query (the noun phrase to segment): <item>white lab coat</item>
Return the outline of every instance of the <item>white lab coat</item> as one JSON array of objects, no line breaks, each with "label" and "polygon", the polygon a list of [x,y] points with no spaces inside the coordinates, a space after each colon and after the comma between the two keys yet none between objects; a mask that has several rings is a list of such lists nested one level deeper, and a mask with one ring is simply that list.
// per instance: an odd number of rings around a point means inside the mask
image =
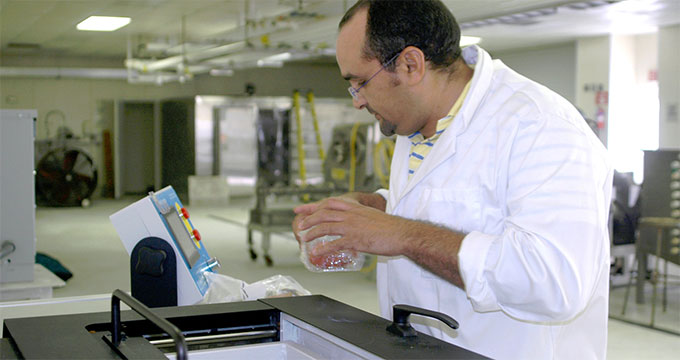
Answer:
[{"label": "white lab coat", "polygon": [[606,354],[608,303],[609,245],[607,225],[613,173],[604,148],[575,108],[559,95],[513,71],[478,47],[464,48],[463,56],[467,63],[476,63],[470,90],[460,111],[412,177],[408,181],[408,156],[411,143],[405,136],[398,137],[391,167],[390,191],[379,191],[387,200],[387,213],[435,223],[466,234],[458,255],[465,291],[431,273],[404,257],[381,258],[378,267],[378,290],[382,316],[392,318],[392,304],[403,303],[446,313],[459,321],[460,327],[456,332],[437,321],[411,315],[411,321],[418,330],[493,358],[526,359],[604,359]]}]

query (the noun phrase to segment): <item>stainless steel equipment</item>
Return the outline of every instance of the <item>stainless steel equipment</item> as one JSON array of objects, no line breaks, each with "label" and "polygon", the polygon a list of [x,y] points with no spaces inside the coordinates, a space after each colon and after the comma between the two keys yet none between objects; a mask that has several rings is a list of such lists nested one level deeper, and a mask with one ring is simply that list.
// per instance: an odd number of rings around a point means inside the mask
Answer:
[{"label": "stainless steel equipment", "polygon": [[374,191],[379,187],[373,172],[373,150],[379,138],[376,121],[375,122],[359,123],[339,125],[333,128],[332,138],[328,148],[328,155],[324,164],[324,174],[325,182],[333,185],[334,187],[351,191]]},{"label": "stainless steel equipment", "polygon": [[[289,149],[296,149],[296,136],[289,135],[297,131],[291,115],[294,101],[289,97],[196,96],[191,98],[161,100],[159,104],[162,127],[162,186],[172,185],[182,199],[188,192],[188,175],[226,177],[231,196],[254,195],[258,177],[265,176],[269,183],[285,184],[299,182],[297,152]],[[330,143],[332,129],[335,125],[367,120],[370,114],[353,109],[350,101],[328,98],[316,98],[315,109],[321,125],[321,137],[324,144]],[[307,158],[305,163],[307,170],[307,184],[317,184],[323,182],[322,160]],[[305,131],[303,144],[315,144],[314,134]],[[310,109],[302,106],[301,117],[307,119],[311,116]],[[311,125],[311,121],[304,120],[303,126]]]},{"label": "stainless steel equipment", "polygon": [[247,243],[251,259],[254,261],[259,257],[254,248],[253,231],[259,231],[262,235],[261,244],[262,256],[267,266],[273,266],[273,260],[269,252],[271,243],[271,233],[284,232],[290,232],[292,222],[296,216],[293,210],[294,206],[301,203],[299,199],[306,198],[310,200],[322,198],[343,193],[347,189],[337,189],[326,185],[302,187],[296,186],[271,186],[258,182],[256,189],[256,206],[250,211],[249,215]]},{"label": "stainless steel equipment", "polygon": [[[268,182],[280,185],[294,184],[299,182],[296,136],[291,135],[297,131],[296,121],[292,121],[293,100],[289,97],[238,97],[198,96],[193,100],[195,109],[192,114],[194,142],[195,148],[189,150],[195,155],[195,175],[220,175],[226,177],[232,194],[241,194],[254,195],[260,169],[258,163],[275,161],[265,169]],[[332,135],[332,129],[338,125],[370,120],[370,113],[356,111],[352,106],[350,101],[328,98],[315,98],[315,110],[319,121],[321,142],[329,145]],[[313,158],[314,152],[308,150],[305,160],[308,184],[319,184],[323,182],[322,160],[317,157]],[[315,134],[312,130],[311,109],[301,105],[300,112],[304,147],[316,143]]]}]

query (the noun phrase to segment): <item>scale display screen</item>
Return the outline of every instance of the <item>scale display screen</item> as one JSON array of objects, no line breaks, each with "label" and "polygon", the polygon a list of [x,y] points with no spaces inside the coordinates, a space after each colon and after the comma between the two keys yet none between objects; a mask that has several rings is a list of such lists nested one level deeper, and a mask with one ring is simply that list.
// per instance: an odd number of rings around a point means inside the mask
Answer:
[{"label": "scale display screen", "polygon": [[178,213],[174,211],[170,211],[170,212],[164,215],[164,216],[183,255],[187,261],[190,268],[194,266],[199,259],[200,255],[188,231],[180,218]]}]

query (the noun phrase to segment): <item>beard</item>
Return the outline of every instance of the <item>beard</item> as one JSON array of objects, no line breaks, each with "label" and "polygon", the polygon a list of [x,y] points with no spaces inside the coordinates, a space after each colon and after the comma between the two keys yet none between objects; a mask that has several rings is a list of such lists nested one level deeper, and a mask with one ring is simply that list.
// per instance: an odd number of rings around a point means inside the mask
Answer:
[{"label": "beard", "polygon": [[379,122],[380,129],[382,134],[388,137],[394,135],[396,131],[397,126],[394,124],[383,118],[383,120]]},{"label": "beard", "polygon": [[376,113],[370,106],[367,106],[367,111],[371,114],[377,117],[378,116],[380,116],[380,119],[378,119],[380,129],[382,134],[389,137],[395,134],[397,126],[393,123],[384,118],[381,114]]},{"label": "beard", "polygon": [[[378,114],[382,120],[379,120],[379,124],[380,128],[382,134],[389,137],[396,133],[397,125],[391,122],[384,117],[380,114]],[[398,87],[401,83],[397,76],[389,72],[392,75],[390,80],[390,84],[393,88]],[[377,113],[373,111],[371,107],[367,105],[367,110],[375,116]]]}]

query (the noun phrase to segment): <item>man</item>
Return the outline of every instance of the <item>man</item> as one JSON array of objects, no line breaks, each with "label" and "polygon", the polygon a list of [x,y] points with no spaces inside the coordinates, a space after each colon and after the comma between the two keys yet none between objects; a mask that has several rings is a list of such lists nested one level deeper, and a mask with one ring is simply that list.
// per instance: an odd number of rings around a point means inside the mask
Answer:
[{"label": "man", "polygon": [[322,235],[338,235],[342,237],[317,250],[316,255],[347,249],[379,255],[377,282],[382,316],[390,318],[392,304],[403,303],[445,313],[461,322],[457,332],[434,320],[414,316],[411,320],[418,330],[493,358],[523,359],[544,358],[569,359],[606,358],[609,252],[607,223],[613,175],[603,148],[576,109],[558,95],[513,71],[478,47],[459,48],[460,30],[453,16],[440,1],[399,1],[359,0],[342,19],[336,46],[337,59],[342,76],[348,80],[355,107],[374,114],[384,135],[398,134],[391,167],[390,188],[373,194],[353,193],[298,207],[293,227],[299,242],[310,241]]}]

